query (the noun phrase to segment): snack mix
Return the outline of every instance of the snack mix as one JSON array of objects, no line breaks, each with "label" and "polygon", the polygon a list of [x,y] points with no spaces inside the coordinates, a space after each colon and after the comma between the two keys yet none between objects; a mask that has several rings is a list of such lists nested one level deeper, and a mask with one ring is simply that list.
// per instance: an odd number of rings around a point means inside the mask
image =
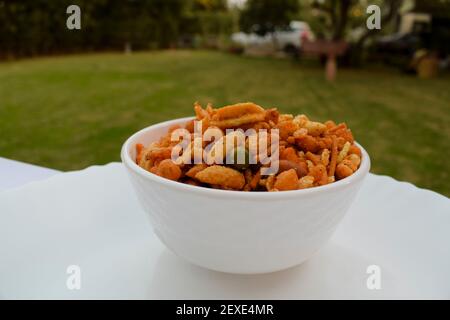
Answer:
[{"label": "snack mix", "polygon": [[[323,123],[313,121],[304,115],[279,114],[276,108],[266,109],[250,102],[231,105],[214,109],[209,103],[205,109],[196,102],[194,106],[196,117],[182,126],[174,126],[158,141],[147,146],[136,144],[136,163],[145,170],[162,177],[190,185],[229,190],[252,191],[281,191],[302,189],[325,185],[350,176],[358,169],[361,162],[361,150],[354,142],[352,133],[345,123],[337,124],[330,120]],[[221,159],[230,157],[236,161],[239,147],[244,157],[244,162],[235,161],[231,164],[225,160],[221,163],[210,163],[190,161],[194,158],[191,153],[181,154],[177,162],[173,158],[174,149],[181,144],[179,139],[173,139],[173,133],[179,129],[191,134],[188,141],[189,149],[204,155],[216,141],[203,141],[194,144],[196,127],[200,122],[202,134],[208,129],[214,129],[223,135],[222,143],[223,153]],[[262,129],[266,130],[269,140],[267,150],[268,155],[277,156],[271,158],[271,163],[267,163],[259,154],[255,155],[249,151],[250,137],[245,135],[244,143],[233,145],[229,148],[224,140],[229,133],[227,129],[241,129],[241,133],[251,128],[259,135]],[[267,175],[263,174],[263,169],[276,162],[277,172]],[[270,145],[270,141],[275,141],[270,130],[277,133],[276,151]],[[259,149],[262,140],[257,140]],[[181,157],[188,161],[180,162]]]}]

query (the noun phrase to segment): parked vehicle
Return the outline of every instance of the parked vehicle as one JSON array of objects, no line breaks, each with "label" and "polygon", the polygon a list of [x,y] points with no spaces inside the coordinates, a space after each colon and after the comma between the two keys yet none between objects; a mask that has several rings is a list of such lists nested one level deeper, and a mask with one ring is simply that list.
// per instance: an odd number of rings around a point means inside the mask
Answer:
[{"label": "parked vehicle", "polygon": [[411,62],[417,51],[425,49],[436,54],[441,60],[445,60],[450,53],[450,31],[448,27],[450,23],[450,19],[434,17],[432,15],[423,13],[408,13],[401,16],[398,32],[381,38],[375,43],[375,53],[379,56],[386,62],[399,66],[406,70],[411,69]]},{"label": "parked vehicle", "polygon": [[276,50],[282,50],[289,54],[295,54],[299,51],[303,39],[313,40],[314,36],[307,22],[300,21],[291,21],[288,26],[281,28],[276,28],[272,33],[269,28],[263,26],[255,25],[253,26],[250,33],[240,32],[232,34],[231,39],[234,42],[245,47],[257,45],[274,45]]},{"label": "parked vehicle", "polygon": [[407,56],[408,58],[412,57],[417,50],[426,46],[426,39],[429,35],[431,26],[430,24],[431,20],[431,16],[428,14],[413,14],[409,13],[402,16],[400,25],[398,31],[396,33],[382,37],[376,42],[377,51],[381,54],[386,55],[398,55]]}]

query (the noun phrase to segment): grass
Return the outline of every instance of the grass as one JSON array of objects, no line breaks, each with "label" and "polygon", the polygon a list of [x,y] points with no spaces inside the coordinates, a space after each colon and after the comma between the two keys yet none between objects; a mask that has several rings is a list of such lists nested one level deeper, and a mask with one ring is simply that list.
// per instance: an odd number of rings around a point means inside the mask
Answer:
[{"label": "grass", "polygon": [[449,170],[450,127],[450,77],[446,76],[431,80],[422,80],[390,70],[375,68],[364,70],[339,70],[338,79],[334,84],[325,82],[321,68],[284,60],[235,56],[217,52],[197,51],[166,51],[127,55],[117,54],[99,54],[33,59],[0,64],[0,156],[6,157],[62,170],[80,169],[90,165],[118,161],[121,144],[130,134],[143,127],[168,119],[191,115],[193,101],[210,102],[218,106],[241,101],[253,101],[267,107],[275,106],[287,113],[304,113],[317,120],[346,121],[352,129],[357,140],[366,147],[372,158],[372,172],[389,175],[450,196]]}]

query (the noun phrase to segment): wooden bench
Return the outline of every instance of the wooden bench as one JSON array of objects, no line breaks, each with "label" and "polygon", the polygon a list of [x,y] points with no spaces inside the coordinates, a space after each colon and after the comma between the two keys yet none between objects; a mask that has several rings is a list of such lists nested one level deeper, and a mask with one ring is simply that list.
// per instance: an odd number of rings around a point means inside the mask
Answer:
[{"label": "wooden bench", "polygon": [[306,39],[303,39],[302,46],[301,48],[302,52],[308,55],[326,55],[327,57],[325,72],[325,76],[327,80],[332,81],[336,78],[337,68],[336,57],[342,55],[347,51],[348,45],[345,41],[340,41],[320,40],[310,41]]}]

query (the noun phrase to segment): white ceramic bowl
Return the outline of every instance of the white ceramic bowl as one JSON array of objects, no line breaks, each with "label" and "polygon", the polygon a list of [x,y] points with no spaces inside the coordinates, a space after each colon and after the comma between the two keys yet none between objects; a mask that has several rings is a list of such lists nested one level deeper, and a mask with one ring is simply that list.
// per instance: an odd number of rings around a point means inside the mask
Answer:
[{"label": "white ceramic bowl", "polygon": [[206,268],[230,273],[251,274],[272,272],[288,268],[300,264],[312,256],[331,236],[348,209],[370,168],[370,160],[366,151],[360,146],[362,153],[362,161],[359,169],[351,176],[331,184],[309,189],[278,192],[250,192],[219,190],[193,186],[165,179],[146,171],[135,164],[135,143],[147,145],[165,135],[171,125],[185,122],[191,118],[185,118],[160,123],[146,128],[134,134],[124,143],[121,153],[122,160],[128,172],[139,200],[150,217],[155,233],[166,246],[178,255],[195,264]]}]

